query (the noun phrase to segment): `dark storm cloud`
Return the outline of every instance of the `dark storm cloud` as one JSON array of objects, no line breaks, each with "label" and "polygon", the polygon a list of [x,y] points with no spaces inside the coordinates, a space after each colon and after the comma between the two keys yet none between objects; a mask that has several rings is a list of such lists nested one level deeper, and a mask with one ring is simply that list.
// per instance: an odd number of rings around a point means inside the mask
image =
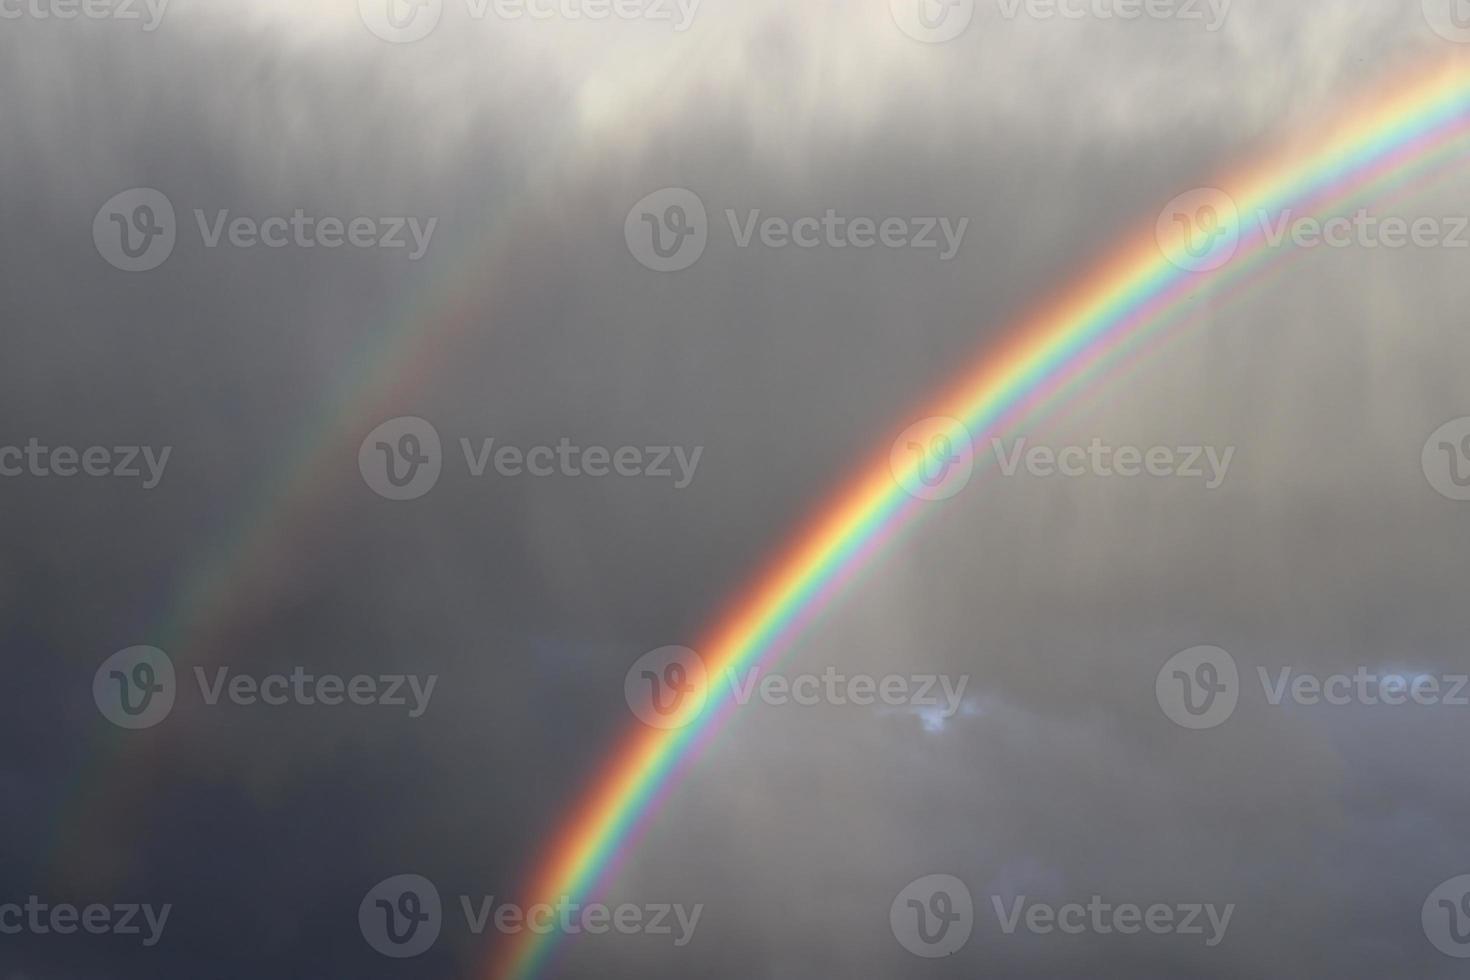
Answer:
[{"label": "dark storm cloud", "polygon": [[[0,37],[6,346],[3,443],[172,445],[169,473],[155,491],[115,482],[8,481],[0,594],[19,698],[7,714],[5,895],[175,904],[167,942],[149,951],[108,940],[15,939],[7,964],[31,976],[466,975],[481,947],[456,918],[458,895],[511,897],[546,835],[628,725],[623,673],[647,649],[702,640],[701,628],[823,496],[1020,313],[1170,198],[1322,115],[1370,79],[1441,51],[1413,4],[1235,4],[1219,35],[1181,25],[1008,22],[986,7],[964,39],[932,48],[899,35],[881,5],[706,4],[689,34],[473,24],[453,12],[430,40],[396,47],[368,36],[353,10],[193,9],[176,0],[161,31],[141,37],[101,24],[11,23]],[[1428,889],[1464,868],[1455,715],[1273,709],[1256,692],[1220,730],[1184,732],[1154,702],[1154,675],[1173,652],[1208,642],[1231,650],[1250,689],[1257,667],[1464,669],[1459,512],[1425,485],[1417,454],[1430,430],[1463,413],[1460,255],[1418,251],[1311,255],[1257,295],[1214,305],[1204,323],[1079,412],[1028,430],[1035,441],[1235,445],[1239,454],[1223,487],[978,477],[856,585],[792,655],[792,669],[967,674],[969,707],[937,727],[910,713],[750,706],[676,796],[614,890],[619,901],[704,903],[696,942],[676,951],[648,936],[574,943],[565,975],[1034,975],[1425,975],[1446,972],[1416,918]],[[98,663],[132,643],[168,643],[173,600],[218,563],[235,570],[228,604],[171,654],[179,669],[438,674],[441,683],[422,718],[349,709],[181,704],[157,730],[122,733],[100,719],[88,693]],[[989,896],[1085,901],[1096,892],[1116,901],[1236,903],[1227,942],[998,936]],[[416,215],[440,219],[424,260],[370,251],[202,249],[192,209],[239,214]],[[738,249],[724,211],[796,217],[826,211],[970,219],[955,261],[919,252]],[[703,446],[697,477],[683,490],[655,481],[470,477],[459,439],[506,445]],[[913,878],[942,871],[964,879],[977,898],[977,939],[948,964],[912,960],[888,931],[888,902]],[[451,912],[435,950],[406,965],[376,956],[357,933],[356,907],[369,886],[406,870],[432,878]],[[130,277],[103,264],[89,236],[101,202],[134,185],[162,189],[180,214],[180,244],[162,269]],[[426,498],[401,504],[374,497],[355,469],[359,442],[378,422],[405,414],[431,419],[445,443],[445,475]],[[692,270],[661,276],[639,267],[621,236],[632,203],[669,185],[694,189],[710,212],[711,244]],[[294,507],[270,507],[306,433],[344,404],[363,411],[311,442],[322,463]],[[438,331],[370,401],[346,399],[384,343]],[[1418,206],[1440,214],[1464,205],[1453,184]]]}]

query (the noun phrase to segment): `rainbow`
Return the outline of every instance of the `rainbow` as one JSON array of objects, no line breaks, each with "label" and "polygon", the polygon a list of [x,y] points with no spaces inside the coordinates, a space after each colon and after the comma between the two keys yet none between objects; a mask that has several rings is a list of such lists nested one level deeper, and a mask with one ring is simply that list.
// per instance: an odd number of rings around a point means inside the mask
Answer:
[{"label": "rainbow", "polygon": [[[1027,418],[1217,290],[1292,247],[1274,247],[1259,216],[1322,215],[1347,201],[1408,179],[1440,161],[1464,162],[1470,130],[1470,70],[1459,62],[1421,74],[1255,166],[1216,181],[1238,217],[1199,254],[1186,253],[1151,221],[1059,295],[1004,334],[1008,339],[913,418],[948,419],[949,430],[970,436],[970,447]],[[732,671],[758,670],[779,655],[871,558],[933,503],[909,492],[923,458],[896,467],[884,442],[884,451],[835,496],[709,631],[698,648],[711,678]],[[732,713],[733,699],[719,699],[713,686],[701,712],[682,728],[669,731],[638,726],[613,753],[592,787],[559,830],[530,877],[527,904],[587,900],[608,886],[681,776]],[[489,974],[497,980],[531,980],[548,967],[559,934],[524,932],[510,937],[494,951]]]}]

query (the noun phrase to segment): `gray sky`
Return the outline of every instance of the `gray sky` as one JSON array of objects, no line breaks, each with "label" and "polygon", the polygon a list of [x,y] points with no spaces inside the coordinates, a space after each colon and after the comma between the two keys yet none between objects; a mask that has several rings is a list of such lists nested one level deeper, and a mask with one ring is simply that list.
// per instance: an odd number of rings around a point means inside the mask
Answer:
[{"label": "gray sky", "polygon": [[[170,904],[158,944],[123,935],[0,934],[0,976],[21,978],[472,977],[490,943],[466,927],[459,896],[513,901],[535,855],[615,744],[632,726],[624,676],[648,650],[701,643],[713,618],[858,465],[876,455],[923,401],[1167,201],[1309,132],[1412,68],[1462,49],[1430,28],[1448,12],[1410,0],[1234,0],[1215,31],[1203,20],[1046,19],[981,0],[965,32],[941,45],[907,36],[885,0],[702,0],[687,31],[658,20],[508,20],[447,0],[432,34],[408,44],[376,38],[354,2],[171,0],[157,26],[111,19],[0,18],[0,217],[0,446],[172,447],[162,479],[0,477],[0,616],[15,694],[2,714],[0,902]],[[800,637],[782,672],[965,679],[956,713],[841,704],[744,706],[670,799],[604,901],[703,907],[692,941],[615,934],[569,941],[555,977],[1450,977],[1462,971],[1419,919],[1431,891],[1470,869],[1470,794],[1461,775],[1469,705],[1272,705],[1257,672],[1451,678],[1468,671],[1467,504],[1435,492],[1420,459],[1431,432],[1470,413],[1467,249],[1355,245],[1295,253],[1253,290],[1219,296],[1109,383],[1016,433],[1030,445],[1234,449],[1224,479],[1008,476],[993,462],[898,540]],[[208,704],[193,671],[438,676],[427,707]],[[740,247],[725,215],[968,218],[959,250]],[[692,479],[471,474],[459,441],[500,446],[700,447]],[[196,218],[292,216],[436,219],[421,259],[408,248],[209,247]],[[1003,932],[993,902],[1082,903],[1233,906],[1224,936]],[[172,714],[145,732],[110,725],[90,693],[101,662],[135,644],[164,647],[179,676]],[[445,902],[440,939],[414,960],[375,953],[355,916],[370,888],[404,872],[430,878]],[[692,268],[662,274],[642,267],[623,235],[634,203],[666,187],[692,190],[708,211],[708,246]],[[910,882],[937,873],[963,881],[975,904],[973,935],[952,957],[916,958],[890,927],[889,908]],[[375,495],[357,466],[359,447],[380,422],[426,418],[444,443],[438,484],[412,502]],[[161,191],[177,214],[174,251],[151,272],[111,267],[90,234],[104,201],[140,186]],[[1223,648],[1239,668],[1238,707],[1219,727],[1192,731],[1169,720],[1155,682],[1170,657],[1203,644]],[[1453,223],[1470,212],[1470,182],[1453,175],[1374,212]],[[171,609],[218,568],[224,591]]]}]

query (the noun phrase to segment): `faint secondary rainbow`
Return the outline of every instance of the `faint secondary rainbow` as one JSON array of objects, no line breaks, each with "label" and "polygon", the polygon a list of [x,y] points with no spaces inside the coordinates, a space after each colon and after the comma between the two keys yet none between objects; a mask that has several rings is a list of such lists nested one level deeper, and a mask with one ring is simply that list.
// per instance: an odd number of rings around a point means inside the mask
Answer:
[{"label": "faint secondary rainbow", "polygon": [[[1056,298],[1006,332],[1007,340],[913,418],[946,417],[962,421],[975,446],[1047,405],[1205,297],[1292,247],[1273,247],[1257,215],[1277,219],[1290,209],[1298,216],[1322,214],[1341,202],[1409,178],[1451,155],[1470,155],[1470,69],[1459,62],[1421,75],[1348,113],[1339,123],[1265,162],[1214,182],[1240,209],[1239,240],[1232,257],[1215,271],[1190,272],[1167,256],[1152,224],[1133,235]],[[923,460],[895,471],[885,451],[829,502],[704,638],[699,648],[710,676],[759,668],[777,656],[886,542],[931,504],[904,490]],[[701,714],[680,730],[664,731],[639,726],[612,754],[593,786],[552,839],[530,880],[526,904],[586,899],[605,888],[681,775],[731,714],[733,703],[714,686]],[[528,980],[544,970],[559,934],[526,932],[511,937],[493,954],[492,977]]]},{"label": "faint secondary rainbow", "polygon": [[[278,580],[291,554],[340,491],[339,470],[374,422],[401,413],[403,404],[451,359],[457,340],[473,335],[496,305],[497,292],[486,289],[486,270],[501,270],[544,192],[543,182],[526,186],[515,203],[498,211],[471,264],[439,273],[396,305],[376,336],[360,345],[319,403],[321,407],[291,440],[281,462],[244,496],[249,502],[195,560],[180,571],[178,587],[170,591],[161,616],[150,627],[145,641],[181,658],[182,664],[204,664],[212,661],[221,636],[241,622],[240,613],[258,599],[259,584]],[[109,851],[122,846],[111,838],[96,839],[96,827],[125,841],[132,821],[145,821],[147,809],[132,802],[146,796],[151,758],[169,736],[169,725],[118,737],[119,730],[101,724],[85,759],[57,807],[48,851],[54,872],[65,881],[81,873],[96,881]]]}]

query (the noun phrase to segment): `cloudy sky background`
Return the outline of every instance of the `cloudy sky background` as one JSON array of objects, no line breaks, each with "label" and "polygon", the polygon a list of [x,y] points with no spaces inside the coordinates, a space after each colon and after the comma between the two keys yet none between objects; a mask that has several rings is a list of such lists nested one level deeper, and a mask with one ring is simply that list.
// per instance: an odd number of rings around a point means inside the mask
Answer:
[{"label": "cloudy sky background", "polygon": [[[0,443],[174,446],[159,489],[113,480],[5,480],[0,608],[13,693],[2,715],[0,900],[173,902],[165,941],[145,951],[121,938],[0,937],[0,965],[22,978],[471,977],[484,949],[452,916],[433,952],[403,963],[377,956],[357,934],[357,902],[385,876],[420,872],[446,895],[513,895],[546,836],[630,724],[624,671],[652,648],[691,643],[762,563],[926,398],[1046,295],[1172,198],[1322,122],[1414,65],[1455,54],[1411,0],[1237,0],[1217,34],[1194,23],[1007,20],[988,2],[960,40],[927,46],[898,31],[883,1],[704,0],[688,33],[657,23],[475,22],[454,2],[431,38],[399,46],[372,37],[352,4],[173,0],[158,31],[110,22],[0,21],[0,321]],[[618,936],[570,944],[559,976],[1452,977],[1462,968],[1425,940],[1418,913],[1435,885],[1470,868],[1464,708],[1271,708],[1254,670],[1465,672],[1467,506],[1436,495],[1419,467],[1428,433],[1469,410],[1465,251],[1347,249],[1302,254],[1248,297],[1212,299],[1205,315],[1113,385],[1024,431],[1034,442],[1237,447],[1227,481],[1002,478],[991,468],[902,539],[801,639],[791,670],[967,675],[967,709],[940,727],[913,713],[846,707],[744,709],[679,790],[611,890],[610,899],[705,905],[694,944]],[[157,730],[120,733],[92,705],[92,672],[116,649],[163,644],[179,667],[440,674],[423,719],[387,709],[204,707],[189,698]],[[723,209],[970,218],[961,253],[735,248]],[[696,481],[469,478],[457,453],[460,436],[513,443],[704,446]],[[201,248],[191,210],[265,215],[437,216],[430,253]],[[1228,938],[999,935],[990,895],[1047,900],[1235,903]],[[413,504],[378,499],[357,474],[357,445],[376,424],[402,414],[432,419],[447,445],[445,477]],[[162,189],[180,213],[180,245],[158,271],[127,276],[100,260],[89,233],[101,202],[135,185]],[[1241,707],[1220,729],[1184,732],[1155,703],[1154,676],[1172,654],[1203,643],[1227,648],[1246,675]],[[621,234],[632,203],[668,185],[696,191],[711,213],[711,246],[692,270],[660,276],[637,265]],[[914,959],[889,931],[888,904],[915,877],[955,874],[977,899],[976,937],[949,962]],[[1470,181],[1451,179],[1395,209],[1408,217],[1470,214]],[[227,568],[228,602],[177,606],[192,582]],[[383,348],[419,352],[388,364],[394,383],[359,392]]]}]

